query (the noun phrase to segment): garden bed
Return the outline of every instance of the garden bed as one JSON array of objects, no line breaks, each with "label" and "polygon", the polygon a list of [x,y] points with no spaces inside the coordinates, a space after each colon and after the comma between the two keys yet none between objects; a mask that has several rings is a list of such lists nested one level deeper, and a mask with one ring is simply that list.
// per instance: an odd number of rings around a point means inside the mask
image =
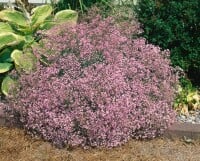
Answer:
[{"label": "garden bed", "polygon": [[[3,112],[3,107],[0,107],[0,126],[2,126],[3,136],[5,131],[10,130],[14,133],[17,131],[22,123],[27,132],[42,137],[41,146],[46,143],[44,139],[50,142],[58,148],[69,146],[74,149],[78,146],[85,148],[100,147],[117,149],[122,148],[128,144],[129,138],[143,139],[148,140],[160,136],[165,129],[164,137],[166,142],[166,137],[172,139],[179,138],[184,140],[184,142],[194,144],[200,137],[200,124],[182,123],[178,121],[173,124],[170,128],[166,129],[175,119],[175,113],[171,106],[176,94],[175,89],[178,85],[179,71],[173,68],[169,59],[170,54],[169,50],[161,50],[161,48],[148,43],[144,38],[131,39],[130,35],[139,34],[141,30],[136,26],[130,29],[126,26],[124,31],[122,24],[118,24],[116,20],[110,17],[104,19],[99,15],[94,17],[90,17],[87,23],[81,22],[72,28],[67,24],[61,23],[45,33],[43,32],[39,33],[41,47],[39,43],[33,47],[31,55],[24,55],[24,51],[15,50],[11,58],[14,60],[16,55],[21,55],[20,59],[26,60],[26,56],[30,58],[31,69],[27,68],[27,72],[31,75],[23,74],[16,73],[14,70],[2,81],[2,93],[12,99],[5,99],[9,104],[3,105],[7,110],[9,114]],[[183,105],[191,106],[191,102],[198,105],[199,97],[195,101],[184,95],[183,99],[176,99],[174,107],[183,107],[182,102],[186,98],[187,102]],[[39,157],[33,160],[49,160],[49,151],[47,152],[48,157],[44,158],[39,149]],[[67,154],[64,160],[86,160],[79,158],[75,159]],[[119,157],[114,160],[132,160],[132,156],[124,158]],[[75,11],[71,11],[75,16],[74,23],[76,23],[78,15]],[[163,160],[157,157],[153,158],[147,158],[146,160]],[[18,114],[20,114],[21,123],[16,120]],[[9,143],[9,139],[0,144],[4,149],[3,144]],[[51,6],[42,6],[47,9],[52,10]],[[145,160],[143,155],[139,156],[140,160]],[[25,71],[24,64],[19,64]],[[18,81],[20,85],[20,90],[17,89]],[[198,96],[198,93],[193,92],[194,96]],[[99,160],[111,160],[106,158],[102,159]],[[157,145],[153,143],[151,148]],[[36,59],[42,63],[37,63]],[[30,146],[34,143],[31,141]],[[185,93],[183,89],[181,93]],[[18,91],[17,95],[14,91]],[[182,98],[182,94],[178,97]]]},{"label": "garden bed", "polygon": [[108,149],[100,149],[96,148],[92,149],[84,150],[81,148],[67,149],[69,148],[59,149],[52,147],[50,143],[25,135],[23,130],[18,129],[14,128],[10,128],[0,127],[0,154],[1,160],[6,161],[36,161],[40,160],[49,161],[108,161],[167,161],[183,161],[185,160],[196,161],[200,160],[200,141],[196,141],[190,145],[184,141],[177,139],[172,140],[159,138],[147,141],[143,141],[131,140],[124,145],[116,148]]}]

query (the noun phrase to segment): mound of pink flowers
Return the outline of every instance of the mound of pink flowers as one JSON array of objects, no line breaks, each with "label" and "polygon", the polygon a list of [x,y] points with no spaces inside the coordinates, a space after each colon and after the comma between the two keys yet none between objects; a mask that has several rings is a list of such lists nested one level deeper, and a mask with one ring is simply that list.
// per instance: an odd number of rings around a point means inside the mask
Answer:
[{"label": "mound of pink flowers", "polygon": [[67,25],[56,27],[50,30],[43,41],[43,49],[34,49],[37,56],[47,57],[45,61],[50,65],[40,65],[37,71],[29,75],[24,75],[20,78],[21,86],[21,90],[11,105],[20,112],[21,120],[27,130],[32,134],[41,136],[45,139],[61,147],[65,145],[88,147],[87,146],[97,147],[95,146],[114,147],[120,145],[126,142],[131,138],[144,139],[149,138],[153,138],[162,134],[167,127],[174,121],[175,114],[172,108],[172,104],[174,97],[174,90],[177,80],[168,58],[169,56],[169,51],[161,51],[160,48],[146,43],[145,39],[141,38],[132,40],[131,38],[114,25],[112,18],[102,19],[98,17],[89,23],[82,23],[74,27],[67,27]]}]

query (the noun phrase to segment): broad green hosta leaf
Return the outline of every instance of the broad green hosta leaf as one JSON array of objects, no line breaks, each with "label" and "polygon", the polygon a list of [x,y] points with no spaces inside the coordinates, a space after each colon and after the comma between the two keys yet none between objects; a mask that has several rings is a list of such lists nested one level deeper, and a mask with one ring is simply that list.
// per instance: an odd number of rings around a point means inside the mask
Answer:
[{"label": "broad green hosta leaf", "polygon": [[23,35],[26,35],[33,34],[33,28],[32,30],[31,26],[27,26],[25,27],[21,26],[17,28],[17,31],[19,31],[23,33]]},{"label": "broad green hosta leaf", "polygon": [[46,18],[50,16],[53,10],[54,9],[50,6],[52,5],[41,5],[43,6],[39,6],[33,9],[32,11],[31,22],[31,26],[36,27],[37,27],[42,23],[44,22]]},{"label": "broad green hosta leaf", "polygon": [[22,26],[27,26],[29,25],[27,20],[23,13],[19,12],[19,11],[7,9],[8,10],[2,10],[0,13],[0,19],[4,21],[6,21]]},{"label": "broad green hosta leaf", "polygon": [[22,40],[23,42],[23,37],[19,35],[17,35],[13,33],[8,32],[6,33],[0,33],[0,50],[6,46],[11,46],[19,44]]},{"label": "broad green hosta leaf", "polygon": [[61,11],[56,13],[55,18],[54,17],[55,21],[60,22],[69,22],[67,21],[74,23],[76,23],[78,18],[78,13],[76,11],[70,10],[63,10]]},{"label": "broad green hosta leaf", "polygon": [[30,47],[32,43],[33,44],[35,42],[34,37],[31,35],[27,35],[26,34],[25,39],[26,44],[25,47],[26,45]]},{"label": "broad green hosta leaf", "polygon": [[12,27],[8,24],[4,22],[0,22],[0,33],[5,32],[13,32],[13,31]]},{"label": "broad green hosta leaf", "polygon": [[5,94],[7,96],[12,93],[13,93],[16,87],[17,82],[12,79],[8,76],[6,76],[3,80],[2,82],[1,89],[4,95]]},{"label": "broad green hosta leaf", "polygon": [[0,63],[0,73],[4,73],[10,70],[11,68],[12,70],[13,64],[9,63],[8,63]]},{"label": "broad green hosta leaf", "polygon": [[11,55],[11,58],[14,60],[16,69],[20,72],[23,70],[24,72],[29,73],[35,69],[36,68],[36,64],[37,60],[35,56],[30,52],[28,52],[24,54],[22,51],[18,50],[14,50]]},{"label": "broad green hosta leaf", "polygon": [[56,26],[56,23],[52,21],[53,22],[47,21],[45,22],[40,25],[40,30],[46,30],[51,29],[55,24]]},{"label": "broad green hosta leaf", "polygon": [[7,48],[3,49],[0,53],[0,62],[13,62],[13,61],[10,56],[11,56],[11,54],[13,50],[12,48]]}]

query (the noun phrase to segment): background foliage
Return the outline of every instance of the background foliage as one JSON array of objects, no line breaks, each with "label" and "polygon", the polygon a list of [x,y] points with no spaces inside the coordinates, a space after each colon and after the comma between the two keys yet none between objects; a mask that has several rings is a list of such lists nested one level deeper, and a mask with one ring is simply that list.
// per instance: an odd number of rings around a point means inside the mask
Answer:
[{"label": "background foliage", "polygon": [[180,1],[174,0],[140,0],[138,5],[136,8],[136,12],[139,20],[143,25],[143,29],[144,31],[143,36],[148,39],[148,41],[157,45],[165,49],[170,49],[171,53],[171,60],[173,64],[179,66],[184,69],[188,76],[192,81],[195,85],[200,85],[200,81],[199,77],[200,73],[200,16],[200,0],[178,0]]},{"label": "background foliage", "polygon": [[93,5],[97,3],[101,3],[102,5],[106,5],[107,7],[110,6],[110,5],[113,0],[59,0],[57,4],[55,4],[56,11],[60,11],[61,10],[66,9],[81,10],[82,12],[87,10]]}]

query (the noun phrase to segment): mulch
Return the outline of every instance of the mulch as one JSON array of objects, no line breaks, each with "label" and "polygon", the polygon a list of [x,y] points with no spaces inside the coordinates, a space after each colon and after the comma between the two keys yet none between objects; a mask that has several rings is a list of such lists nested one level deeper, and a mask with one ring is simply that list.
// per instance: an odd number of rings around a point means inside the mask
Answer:
[{"label": "mulch", "polygon": [[83,148],[69,148],[59,149],[53,146],[49,143],[42,140],[38,138],[34,138],[26,134],[22,129],[1,127],[0,130],[0,161],[200,161],[200,140],[195,140],[194,142],[188,143],[182,140],[178,139],[171,140],[166,138],[158,138],[151,140],[145,141],[131,140],[124,145],[116,148],[111,149],[101,148],[96,148],[84,150]]}]

